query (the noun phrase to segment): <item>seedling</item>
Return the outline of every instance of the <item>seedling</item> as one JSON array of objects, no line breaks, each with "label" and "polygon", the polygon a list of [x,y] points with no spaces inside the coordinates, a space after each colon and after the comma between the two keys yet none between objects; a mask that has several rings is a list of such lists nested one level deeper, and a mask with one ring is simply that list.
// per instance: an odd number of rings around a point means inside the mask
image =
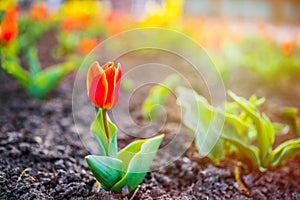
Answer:
[{"label": "seedling", "polygon": [[180,77],[178,75],[174,74],[169,76],[163,81],[158,85],[153,87],[150,91],[148,96],[144,102],[142,108],[142,113],[145,120],[154,120],[159,116],[161,109],[161,107],[165,102],[171,91],[178,85],[180,81]]},{"label": "seedling", "polygon": [[[205,136],[204,134],[212,122],[213,117],[217,115],[223,115],[225,122],[219,138],[217,139],[216,144],[207,155],[212,161],[217,162],[222,158],[234,154],[250,167],[263,171],[277,166],[282,164],[288,159],[300,154],[300,138],[292,139],[281,144],[274,149],[272,148],[276,134],[285,134],[288,130],[286,125],[273,123],[271,121],[266,114],[259,112],[258,108],[264,101],[264,99],[259,99],[255,96],[251,96],[249,100],[238,96],[231,92],[227,92],[234,102],[226,103],[224,111],[218,111],[209,105],[205,99],[197,94],[193,90],[182,88],[177,90],[179,105],[183,108],[185,113],[183,123],[194,133],[196,145],[199,151],[200,155],[204,155],[206,148],[210,148],[210,144],[201,142]],[[207,137],[215,138],[215,135],[210,135]],[[193,107],[199,109],[192,109]]]}]

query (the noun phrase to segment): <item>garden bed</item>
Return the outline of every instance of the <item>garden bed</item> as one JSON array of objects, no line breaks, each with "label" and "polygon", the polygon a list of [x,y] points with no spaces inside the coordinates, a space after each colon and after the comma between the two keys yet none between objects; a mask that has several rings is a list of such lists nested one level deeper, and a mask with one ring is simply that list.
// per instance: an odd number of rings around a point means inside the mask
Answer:
[{"label": "garden bed", "polygon": [[[81,198],[100,199],[130,199],[130,196],[108,192],[101,189],[90,172],[84,159],[88,152],[82,144],[75,130],[72,114],[72,103],[71,99],[74,76],[69,75],[45,102],[30,99],[11,77],[1,74],[0,104],[1,108],[0,124],[1,128],[0,165],[0,198],[9,199],[49,198],[59,199],[72,198],[77,199]],[[207,160],[198,158],[195,148],[191,147],[182,157],[168,166],[154,172],[148,173],[142,184],[134,194],[133,199],[165,199],[169,198],[178,199],[260,199],[300,199],[300,180],[295,177],[300,177],[300,157],[289,160],[286,166],[263,173],[253,172],[241,174],[242,180],[249,191],[250,196],[241,190],[235,180],[232,161],[223,161],[219,166],[215,166]],[[132,139],[128,137],[122,137],[121,144],[129,143]],[[161,130],[171,135],[170,130]],[[135,113],[135,118],[140,118]]]},{"label": "garden bed", "polygon": [[[297,77],[299,60],[297,56],[298,44],[293,40],[279,43],[275,37],[253,40],[259,44],[252,49],[252,42],[240,47],[239,41],[247,35],[231,33],[226,24],[219,20],[214,23],[205,19],[194,18],[196,24],[192,23],[192,30],[182,22],[187,19],[182,15],[183,7],[180,3],[165,3],[163,15],[154,13],[146,17],[144,23],[125,18],[129,13],[109,11],[108,5],[83,3],[67,1],[60,11],[52,16],[43,3],[28,8],[22,8],[20,14],[17,5],[7,5],[1,13],[1,23],[0,46],[1,50],[0,95],[0,199],[137,199],[300,199],[300,156],[292,158],[278,167],[261,172],[250,169],[237,158],[249,158],[238,153],[250,155],[236,146],[224,146],[233,136],[224,135],[222,146],[227,148],[225,159],[218,164],[212,163],[218,159],[201,158],[194,144],[188,144],[186,149],[182,149],[193,135],[182,123],[182,113],[172,93],[166,100],[164,107],[164,116],[149,123],[144,120],[142,109],[143,102],[148,95],[152,85],[144,82],[157,83],[171,73],[181,74],[181,85],[186,86],[185,78],[199,94],[208,97],[209,92],[204,79],[213,78],[200,73],[183,57],[162,49],[147,48],[125,53],[115,60],[123,65],[123,84],[130,75],[129,71],[134,72],[137,79],[131,77],[134,85],[139,87],[131,94],[131,80],[127,79],[128,87],[122,87],[118,105],[108,113],[119,129],[117,134],[119,150],[138,138],[145,138],[165,134],[161,147],[152,164],[153,170],[147,173],[142,183],[130,195],[125,186],[120,194],[103,190],[92,173],[86,162],[85,156],[96,153],[87,151],[97,149],[97,142],[90,131],[77,132],[88,125],[75,126],[72,98],[84,102],[87,98],[84,90],[77,99],[76,89],[72,97],[76,72],[68,73],[76,70],[85,55],[89,52],[103,39],[130,28],[154,26],[173,28],[195,36],[202,36],[194,39],[207,47],[207,52],[211,52],[213,61],[221,66],[220,70],[226,86],[238,95],[248,97],[253,94],[267,99],[266,103],[258,110],[265,113],[275,122],[284,122],[281,111],[283,107],[295,107],[300,109],[300,82]],[[273,144],[274,126],[258,130],[257,126],[269,124],[261,120],[262,125],[251,119],[251,124],[246,123],[247,131],[252,132],[251,128],[256,127],[256,141],[247,133],[247,144],[255,155],[257,145],[258,151],[256,160],[262,166],[261,170],[278,165],[274,160],[283,154],[287,156],[300,154],[286,147],[277,154],[269,154],[273,145],[273,149],[284,142],[297,137],[292,130],[282,135],[277,135]],[[179,145],[172,146],[170,156],[162,155],[165,148],[179,136]],[[262,67],[273,67],[273,57],[279,57],[269,74],[261,71]],[[131,179],[118,171],[115,178],[123,177],[119,186]],[[118,51],[118,46],[127,48],[122,39],[120,45],[111,44],[110,49]],[[202,60],[202,53],[197,54],[192,48],[186,51]],[[107,144],[106,156],[116,155]],[[179,40],[173,48],[180,48],[186,42]],[[43,99],[57,84],[59,85],[43,100],[34,100],[33,96]],[[273,34],[273,27],[271,32],[267,29],[258,34]],[[299,150],[300,138],[293,142]],[[141,149],[135,155],[142,155],[143,145],[137,149]],[[203,113],[201,109],[200,115],[189,117],[199,121],[198,117]],[[199,64],[209,68],[209,63],[203,62]],[[224,47],[233,42],[233,49]],[[98,8],[92,12],[84,13],[91,8]],[[221,94],[214,88],[210,88],[216,94]],[[260,50],[267,60],[261,59]],[[82,112],[86,111],[83,107],[77,106]],[[129,168],[119,156],[129,173]],[[107,107],[98,106],[105,112]],[[137,161],[134,170],[140,167]],[[15,79],[3,72],[9,72]],[[119,80],[118,72],[114,80]],[[105,133],[113,132],[106,128]],[[174,10],[178,10],[178,14],[174,15]],[[197,142],[204,139],[197,137]],[[220,28],[220,35],[211,33],[217,33]],[[163,41],[167,38],[156,38]],[[257,24],[259,31],[262,26]],[[257,137],[268,135],[272,137]],[[26,29],[30,24],[31,30]],[[107,122],[103,117],[103,124]],[[254,167],[261,166],[248,164]],[[58,83],[63,76],[63,81]],[[196,25],[199,19],[201,23]]]}]

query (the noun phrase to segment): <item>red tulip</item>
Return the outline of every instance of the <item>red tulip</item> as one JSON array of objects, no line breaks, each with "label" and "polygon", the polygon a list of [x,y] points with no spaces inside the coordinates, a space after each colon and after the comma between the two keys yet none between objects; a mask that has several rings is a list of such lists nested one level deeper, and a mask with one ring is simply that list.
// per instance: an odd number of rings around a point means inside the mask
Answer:
[{"label": "red tulip", "polygon": [[16,7],[10,8],[12,9],[7,10],[4,16],[4,18],[0,28],[0,41],[3,43],[9,43],[15,40],[17,36],[18,28],[17,20],[18,16],[18,8]]},{"label": "red tulip", "polygon": [[101,67],[98,62],[94,62],[90,67],[87,74],[87,94],[91,102],[97,107],[104,109],[111,109],[117,104],[119,97],[120,85],[122,73],[121,66],[119,62],[117,69],[112,61],[105,64]]}]

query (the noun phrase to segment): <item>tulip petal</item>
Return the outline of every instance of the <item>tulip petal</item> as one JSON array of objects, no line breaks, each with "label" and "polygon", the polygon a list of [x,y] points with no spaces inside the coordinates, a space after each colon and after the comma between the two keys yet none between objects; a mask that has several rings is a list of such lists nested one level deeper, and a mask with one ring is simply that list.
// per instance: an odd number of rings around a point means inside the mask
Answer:
[{"label": "tulip petal", "polygon": [[122,68],[120,64],[121,63],[118,63],[118,67],[117,67],[114,79],[114,86],[115,84],[114,94],[112,98],[112,103],[111,107],[114,107],[117,103],[119,99],[120,87],[122,72]]},{"label": "tulip petal", "polygon": [[87,74],[87,81],[86,79],[87,87],[87,94],[89,97],[89,93],[92,82],[96,76],[98,76],[104,73],[104,71],[100,66],[98,62],[97,61],[93,63],[90,67]]},{"label": "tulip petal", "polygon": [[105,73],[102,74],[97,76],[93,79],[89,92],[89,97],[91,102],[96,106],[102,108],[105,106],[106,101],[107,97],[108,85]]},{"label": "tulip petal", "polygon": [[108,109],[112,108],[112,102],[114,94],[115,88],[115,84],[114,80],[115,74],[115,68],[113,63],[108,63],[107,65],[103,66],[103,68],[105,71],[106,76],[108,85],[107,97],[105,105],[105,108]]}]

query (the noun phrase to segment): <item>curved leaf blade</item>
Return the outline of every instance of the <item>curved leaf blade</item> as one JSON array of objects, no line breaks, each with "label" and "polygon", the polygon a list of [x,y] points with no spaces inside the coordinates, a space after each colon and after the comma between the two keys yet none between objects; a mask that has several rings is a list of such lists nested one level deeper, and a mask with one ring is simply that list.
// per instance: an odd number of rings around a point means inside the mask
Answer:
[{"label": "curved leaf blade", "polygon": [[300,138],[296,138],[298,139],[293,139],[285,142],[279,145],[272,153],[272,167],[274,167],[280,164],[288,159],[298,155],[300,155]]},{"label": "curved leaf blade", "polygon": [[[148,139],[144,140],[140,140],[130,144],[126,147],[124,151],[123,150],[119,152],[119,159],[124,161],[123,169],[127,166],[126,173],[120,182],[113,186],[113,190],[117,192],[121,191],[124,185],[127,185],[129,192],[132,192],[143,180],[150,167],[151,164],[162,141],[165,135],[161,135]],[[128,158],[131,158],[129,164],[128,162]]]},{"label": "curved leaf blade", "polygon": [[96,118],[93,122],[91,126],[91,131],[93,132],[99,147],[101,153],[105,156],[110,156],[116,158],[117,158],[117,150],[118,152],[117,143],[117,135],[116,137],[117,128],[108,118],[108,129],[109,127],[111,141],[109,143],[108,141],[105,130],[103,120],[102,110],[100,108],[99,110]]},{"label": "curved leaf blade", "polygon": [[121,174],[122,166],[122,161],[118,159],[105,156],[100,156],[90,155],[86,157],[86,160],[90,169],[95,177],[101,184],[103,187],[103,189],[108,190],[112,188],[114,184],[118,182],[122,177],[122,172]]}]

